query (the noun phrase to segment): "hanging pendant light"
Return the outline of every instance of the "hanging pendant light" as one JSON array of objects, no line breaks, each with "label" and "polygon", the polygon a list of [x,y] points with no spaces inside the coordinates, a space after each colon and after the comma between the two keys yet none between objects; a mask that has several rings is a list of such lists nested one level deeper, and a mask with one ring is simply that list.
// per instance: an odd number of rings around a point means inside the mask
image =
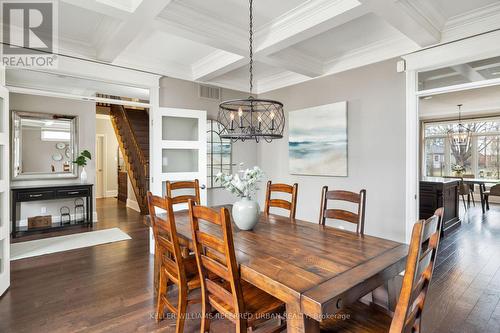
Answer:
[{"label": "hanging pendant light", "polygon": [[458,104],[459,118],[458,128],[456,129],[452,127],[448,132],[448,137],[451,145],[455,146],[458,151],[466,151],[471,141],[472,131],[462,123],[461,114],[461,108],[464,104]]},{"label": "hanging pendant light", "polygon": [[230,139],[234,142],[239,140],[244,141],[250,139],[258,142],[262,139],[269,143],[274,139],[279,139],[283,137],[283,131],[285,124],[285,120],[283,108],[283,103],[272,100],[256,98],[252,96],[253,88],[253,0],[249,0],[250,25],[249,26],[249,56],[250,60],[249,65],[250,96],[246,99],[238,99],[225,101],[219,104],[219,108],[218,121],[222,124],[223,128],[220,137]]}]

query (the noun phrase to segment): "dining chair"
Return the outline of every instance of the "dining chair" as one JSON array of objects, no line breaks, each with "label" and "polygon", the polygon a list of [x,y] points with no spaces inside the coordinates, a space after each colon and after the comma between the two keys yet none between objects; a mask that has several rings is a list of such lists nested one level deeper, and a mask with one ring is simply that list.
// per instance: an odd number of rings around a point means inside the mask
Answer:
[{"label": "dining chair", "polygon": [[[202,295],[202,319],[200,332],[210,332],[210,313],[211,307],[236,325],[236,333],[251,331],[262,324],[268,324],[269,315],[280,316],[284,310],[284,304],[279,300],[241,279],[234,246],[232,228],[229,212],[227,208],[222,208],[218,211],[207,207],[195,205],[190,199],[189,208],[189,213],[192,227],[193,241],[200,276]],[[279,319],[277,327],[270,327],[270,332],[281,332],[287,325]]]},{"label": "dining chair", "polygon": [[[458,196],[462,198],[463,206],[464,204],[464,209],[467,210],[470,205],[466,203],[470,201],[471,194],[472,195],[472,199],[474,202],[473,194],[472,194],[473,190],[469,184],[465,184],[464,181],[465,175],[463,175],[459,177],[457,176],[443,176],[443,178],[459,179],[460,180],[458,188]],[[466,201],[465,197],[467,194],[467,202]]]},{"label": "dining chair", "polygon": [[[364,233],[364,228],[366,200],[366,190],[362,189],[359,193],[341,190],[335,190],[329,191],[328,186],[324,186],[322,189],[319,224],[324,225],[327,218],[332,219],[340,220],[351,223],[356,224],[356,233],[363,235]],[[342,209],[328,208],[328,201],[336,201],[353,203],[357,205],[357,211],[356,213]]]},{"label": "dining chair", "polygon": [[[271,207],[281,208],[290,211],[289,216],[292,220],[295,218],[297,201],[298,187],[297,182],[292,185],[277,183],[273,184],[270,180],[267,184],[266,196],[264,213],[269,214]],[[283,199],[271,198],[273,192],[276,193],[284,193],[291,194],[291,202]]]},{"label": "dining chair", "polygon": [[[199,205],[200,203],[200,190],[199,183],[198,179],[191,181],[178,181],[176,182],[166,181],[166,197],[171,198],[174,205],[184,203],[188,203],[188,200],[192,199],[194,201]],[[191,189],[195,192],[192,194],[185,194],[174,196],[174,191],[179,190],[188,190]]]},{"label": "dining chair", "polygon": [[[200,282],[196,260],[196,256],[192,255],[186,257],[182,253],[177,233],[171,199],[152,195],[149,191],[147,197],[150,219],[153,230],[155,242],[155,257],[159,258],[160,264],[160,277],[158,286],[156,316],[157,321],[163,320],[165,308],[173,312],[176,316],[176,333],[183,333],[186,316],[186,312],[188,304],[201,302],[201,298],[189,298],[191,291],[200,288]],[[173,305],[169,300],[167,296],[169,283],[177,286],[177,306]],[[165,218],[157,214],[156,210],[157,208],[165,211]]]},{"label": "dining chair", "polygon": [[[469,194],[472,200],[473,205],[475,208],[474,190],[474,184],[467,184],[467,185],[469,188]],[[464,179],[473,179],[477,177],[473,174],[463,174],[462,177]],[[469,201],[469,195],[468,197],[468,203]]]},{"label": "dining chair", "polygon": [[334,318],[321,322],[321,332],[359,332],[386,333],[421,332],[422,314],[432,277],[440,238],[440,225],[442,221],[443,209],[439,208],[432,217],[426,220],[421,220],[414,224],[412,234],[403,282],[398,302],[393,317],[389,312],[376,305],[368,305],[362,302],[358,301],[344,309]]},{"label": "dining chair", "polygon": [[483,193],[485,199],[486,207],[489,211],[489,197],[492,196],[500,196],[500,184],[495,184],[497,185],[494,185],[488,190]]}]

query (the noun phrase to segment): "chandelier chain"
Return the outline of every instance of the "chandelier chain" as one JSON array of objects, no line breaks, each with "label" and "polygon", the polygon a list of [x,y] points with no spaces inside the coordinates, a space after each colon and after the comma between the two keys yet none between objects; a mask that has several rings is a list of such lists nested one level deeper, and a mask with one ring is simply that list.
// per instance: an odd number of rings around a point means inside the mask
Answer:
[{"label": "chandelier chain", "polygon": [[250,94],[252,94],[253,90],[253,0],[249,0],[249,11],[250,15],[249,16],[250,20],[249,25],[249,56],[250,60],[249,63],[250,83]]}]

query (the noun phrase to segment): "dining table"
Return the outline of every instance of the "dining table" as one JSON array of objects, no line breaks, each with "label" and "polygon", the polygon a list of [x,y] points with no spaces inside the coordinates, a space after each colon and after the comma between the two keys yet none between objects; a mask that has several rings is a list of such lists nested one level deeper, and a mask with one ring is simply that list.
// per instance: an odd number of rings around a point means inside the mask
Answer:
[{"label": "dining table", "polygon": [[[286,306],[287,332],[304,332],[311,333],[320,331],[320,322],[334,315],[347,306],[379,287],[388,285],[404,270],[409,246],[398,242],[331,227],[278,215],[261,213],[259,221],[252,231],[239,230],[233,222],[234,245],[241,278],[282,301]],[[183,210],[175,212],[175,221],[180,242],[192,249],[192,234],[188,211]],[[156,257],[155,264],[155,280],[158,284],[158,261]],[[395,294],[386,298],[394,305]],[[214,227],[200,223],[200,229]],[[145,223],[149,225],[149,217],[145,217]],[[213,208],[222,209],[221,205]],[[232,206],[224,206],[230,210]]]},{"label": "dining table", "polygon": [[[484,195],[485,190],[486,192],[486,184],[495,184],[499,183],[499,179],[497,179],[475,178],[463,178],[463,183],[466,184],[471,185],[473,186],[478,185],[480,190],[480,199],[482,211],[483,215],[484,214],[486,210],[486,201]],[[460,179],[462,178],[458,177],[456,177]]]}]

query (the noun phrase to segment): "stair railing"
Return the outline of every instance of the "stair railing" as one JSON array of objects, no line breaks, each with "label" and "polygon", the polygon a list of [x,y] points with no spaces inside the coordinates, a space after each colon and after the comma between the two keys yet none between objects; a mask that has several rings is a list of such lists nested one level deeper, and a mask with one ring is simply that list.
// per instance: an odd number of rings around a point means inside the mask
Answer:
[{"label": "stair railing", "polygon": [[[122,153],[128,154],[129,163],[133,170],[134,175],[137,179],[138,183],[142,185],[139,189],[140,198],[137,199],[145,202],[146,193],[149,187],[149,161],[147,161],[140,147],[136,136],[133,130],[125,110],[123,106],[119,105],[111,105],[111,114],[119,128],[121,138],[127,151]],[[138,160],[139,164],[136,164]]]}]

